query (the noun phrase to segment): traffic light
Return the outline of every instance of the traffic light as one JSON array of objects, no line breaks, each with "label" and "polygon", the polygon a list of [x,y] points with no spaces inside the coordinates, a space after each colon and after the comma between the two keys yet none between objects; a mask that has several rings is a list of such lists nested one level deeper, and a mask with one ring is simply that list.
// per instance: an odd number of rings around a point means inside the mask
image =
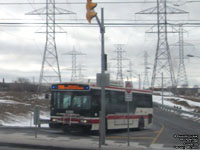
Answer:
[{"label": "traffic light", "polygon": [[86,8],[87,10],[86,17],[89,23],[91,23],[92,18],[96,16],[98,14],[93,10],[97,5],[97,3],[93,3],[92,0],[87,0]]}]

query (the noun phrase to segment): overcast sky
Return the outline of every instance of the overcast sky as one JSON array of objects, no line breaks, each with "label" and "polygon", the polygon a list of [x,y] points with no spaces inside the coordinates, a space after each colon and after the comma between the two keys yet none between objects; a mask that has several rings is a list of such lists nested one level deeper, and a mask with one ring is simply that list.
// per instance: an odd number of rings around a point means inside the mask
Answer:
[{"label": "overcast sky", "polygon": [[[0,54],[0,80],[4,78],[7,83],[15,80],[20,77],[27,78],[32,81],[38,82],[41,69],[41,66],[45,43],[45,34],[35,33],[45,31],[45,25],[19,25],[19,26],[5,24],[7,25],[0,25]],[[98,27],[62,27],[62,29],[57,28],[57,31],[65,31],[68,33],[56,34],[56,42],[59,59],[60,68],[61,68],[62,81],[70,81],[71,75],[71,71],[66,69],[71,68],[71,56],[65,55],[63,54],[73,50],[73,46],[78,51],[87,54],[84,56],[77,56],[77,64],[84,65],[82,73],[87,78],[95,78],[96,73],[100,72],[100,33]],[[156,34],[148,34],[144,32],[152,27],[106,27],[105,42],[105,51],[108,55],[108,61],[112,78],[116,80],[116,61],[110,59],[117,57],[115,52],[116,48],[115,44],[124,44],[123,47],[126,52],[123,57],[129,58],[133,65],[134,79],[137,85],[138,74],[141,74],[141,78],[143,82],[144,68],[144,51],[147,51],[149,56],[148,61],[151,69],[153,68],[154,60],[156,49],[157,38]],[[125,4],[99,4],[95,9],[100,18],[100,9],[104,7],[105,23],[120,22],[135,22],[129,20],[155,20],[155,16],[148,15],[135,15],[135,13],[151,7],[155,7],[157,4],[131,3]],[[41,22],[45,22],[45,16],[38,16],[24,15],[27,13],[40,8],[45,7],[45,5],[36,5],[31,3],[42,2],[46,2],[46,0],[7,0],[6,3],[20,2],[29,3],[31,4],[21,5],[4,5],[0,3],[0,22],[3,23],[8,22],[12,23],[17,22],[21,23],[30,22],[36,23]],[[76,15],[69,15],[57,16],[56,22],[70,22],[70,19],[75,19],[71,22],[77,22],[88,23],[85,17],[86,11],[86,6],[83,4],[68,4],[64,5],[56,5],[56,6],[76,13]],[[199,3],[184,3],[180,0],[170,4],[170,6],[190,12],[190,15],[169,15],[167,19],[199,20],[200,8]],[[191,43],[195,47],[185,47],[185,55],[190,54],[200,56],[199,48],[200,46],[200,27],[196,26],[183,28],[187,31],[184,35],[185,42]],[[185,60],[186,69],[190,86],[191,85],[200,84],[199,70],[200,58],[191,58]],[[178,59],[178,47],[169,46],[173,60],[175,74],[177,77]],[[168,40],[170,45],[174,43],[178,42],[178,33],[168,34]],[[127,69],[128,71],[129,61],[124,61],[124,77],[128,76]],[[55,2],[86,2],[86,0],[57,0]],[[149,79],[151,82],[151,77],[152,69],[149,72]],[[94,18],[91,23],[97,23]],[[118,0],[109,0],[112,1],[120,1]],[[145,21],[137,21],[141,23]],[[125,0],[128,1],[135,1],[133,0]]]}]

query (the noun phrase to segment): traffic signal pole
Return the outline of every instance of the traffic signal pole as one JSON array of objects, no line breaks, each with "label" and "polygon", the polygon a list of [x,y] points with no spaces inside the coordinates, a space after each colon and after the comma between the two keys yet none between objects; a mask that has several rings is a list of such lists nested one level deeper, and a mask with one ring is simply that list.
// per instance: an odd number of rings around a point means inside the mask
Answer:
[{"label": "traffic signal pole", "polygon": [[[103,145],[105,145],[105,137],[106,133],[105,128],[106,119],[104,118],[106,118],[105,111],[105,82],[103,81],[101,85],[101,113],[100,117],[101,115],[100,122],[100,146]],[[105,73],[105,55],[104,36],[105,32],[104,19],[104,10],[105,9],[101,8],[101,22],[99,19],[97,15],[95,17],[97,21],[100,28],[101,38],[101,76],[104,77]],[[102,78],[103,80],[105,79],[103,78]]]},{"label": "traffic signal pole", "polygon": [[101,8],[101,19],[100,21],[97,15],[97,12],[94,11],[94,9],[97,5],[97,3],[93,3],[92,0],[87,0],[86,8],[87,10],[86,17],[89,23],[91,23],[92,18],[95,17],[97,21],[100,28],[101,38],[101,71],[100,80],[100,84],[99,84],[101,88],[101,113],[99,114],[100,118],[100,133],[99,144],[99,148],[101,148],[101,145],[105,145],[105,140],[106,130],[105,132],[106,124],[105,101],[105,86],[107,85],[106,80],[107,79],[105,73],[106,65],[106,61],[105,63],[106,56],[104,50],[104,35],[105,31],[104,20],[104,10],[105,9]]}]

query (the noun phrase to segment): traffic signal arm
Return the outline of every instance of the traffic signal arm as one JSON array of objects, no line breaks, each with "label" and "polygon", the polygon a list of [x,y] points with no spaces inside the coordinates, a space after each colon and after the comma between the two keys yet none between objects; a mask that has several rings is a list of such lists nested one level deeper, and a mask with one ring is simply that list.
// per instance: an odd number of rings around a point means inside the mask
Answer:
[{"label": "traffic signal arm", "polygon": [[89,23],[91,23],[92,18],[96,16],[98,14],[93,10],[97,5],[97,3],[93,3],[92,0],[87,0],[86,8],[87,10],[86,17]]}]

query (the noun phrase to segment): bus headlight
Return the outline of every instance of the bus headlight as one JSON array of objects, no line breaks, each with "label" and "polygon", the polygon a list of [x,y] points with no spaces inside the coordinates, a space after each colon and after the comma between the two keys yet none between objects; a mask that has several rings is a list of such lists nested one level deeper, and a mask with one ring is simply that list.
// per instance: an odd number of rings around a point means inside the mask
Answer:
[{"label": "bus headlight", "polygon": [[88,121],[86,120],[80,120],[80,122],[84,124],[88,123]]},{"label": "bus headlight", "polygon": [[56,122],[56,119],[54,118],[53,117],[52,122]]}]

